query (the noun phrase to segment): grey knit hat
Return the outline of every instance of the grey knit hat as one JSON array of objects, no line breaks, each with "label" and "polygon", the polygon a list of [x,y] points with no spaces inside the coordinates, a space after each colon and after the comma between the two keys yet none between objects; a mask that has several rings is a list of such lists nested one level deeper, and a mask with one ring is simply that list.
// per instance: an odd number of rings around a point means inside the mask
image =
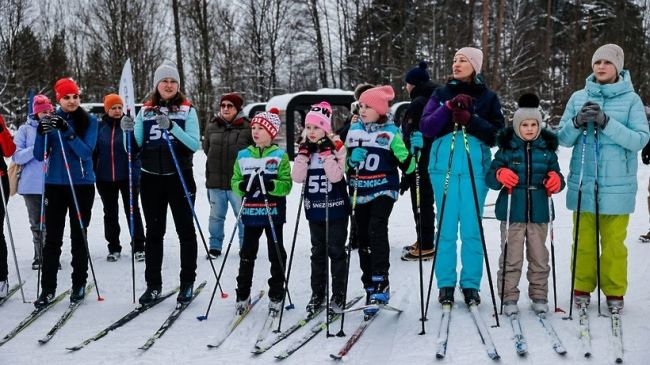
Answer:
[{"label": "grey knit hat", "polygon": [[176,82],[180,82],[180,76],[176,64],[166,59],[156,70],[154,74],[154,78],[153,83],[154,88],[157,88],[158,83],[163,79],[168,78],[174,79]]},{"label": "grey knit hat", "polygon": [[618,73],[622,72],[624,65],[624,52],[622,48],[615,44],[607,44],[598,48],[594,53],[592,57],[591,65],[593,66],[598,60],[606,60],[612,63],[615,67]]},{"label": "grey knit hat", "polygon": [[539,110],[539,99],[536,95],[532,94],[525,94],[520,97],[518,104],[519,108],[515,112],[513,118],[513,126],[514,132],[518,137],[523,139],[519,132],[519,128],[522,122],[530,119],[537,120],[539,127],[538,132],[534,139],[537,139],[541,131],[542,120],[542,116]]}]

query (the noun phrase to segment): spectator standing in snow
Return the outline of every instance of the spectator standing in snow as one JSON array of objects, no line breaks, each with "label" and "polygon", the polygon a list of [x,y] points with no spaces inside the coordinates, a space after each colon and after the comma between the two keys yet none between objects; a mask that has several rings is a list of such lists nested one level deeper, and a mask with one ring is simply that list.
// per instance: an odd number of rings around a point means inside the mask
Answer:
[{"label": "spectator standing in snow", "polygon": [[[642,162],[646,165],[650,165],[650,142],[648,142],[641,152]],[[650,242],[650,230],[645,234],[640,236],[639,239],[643,242]],[[650,180],[649,178],[648,189],[649,194],[647,200],[648,208],[648,212],[650,215]],[[646,117],[650,122],[650,106],[645,106]]]},{"label": "spectator standing in snow", "polygon": [[[99,123],[97,142],[93,157],[97,190],[103,203],[104,219],[104,236],[108,243],[108,252],[107,261],[116,262],[120,257],[122,248],[120,242],[119,207],[118,200],[121,193],[124,210],[128,222],[130,218],[130,205],[128,155],[124,147],[124,137],[120,124],[120,120],[124,115],[123,108],[124,104],[120,96],[116,94],[109,94],[104,97],[104,109],[106,113]],[[134,225],[133,248],[135,260],[140,262],[145,260],[144,244],[145,238],[138,200],[139,192],[140,168],[140,160],[138,154],[131,153],[133,178],[132,179]],[[126,229],[131,229],[128,223]]]},{"label": "spectator standing in snow", "polygon": [[[0,283],[0,299],[5,298],[8,294],[9,289],[8,276],[8,266],[7,259],[8,253],[7,246],[4,234],[4,220],[6,213],[3,205],[0,205]],[[11,135],[8,130],[4,118],[0,117],[0,148],[4,157],[11,157],[16,149],[16,145],[15,145]],[[7,172],[7,166],[3,158],[0,158],[0,182],[3,186],[4,198],[8,203],[9,193],[9,182]]]},{"label": "spectator standing in snow", "polygon": [[[209,227],[209,259],[217,258],[221,254],[224,237],[224,225],[229,204],[235,216],[238,215],[241,203],[241,197],[231,190],[230,183],[233,173],[233,166],[239,151],[253,144],[250,128],[250,122],[242,112],[243,100],[237,93],[227,93],[221,95],[218,106],[219,111],[215,117],[207,123],[202,144],[206,157],[206,184],[208,199],[210,204]],[[241,249],[244,235],[242,221],[238,222],[239,243]]]},{"label": "spectator standing in snow", "polygon": [[[491,155],[490,147],[495,145],[496,132],[505,126],[499,100],[496,94],[487,88],[480,73],[484,55],[480,49],[465,47],[457,51],[454,57],[452,67],[453,76],[447,83],[434,91],[425,108],[420,123],[420,128],[425,136],[434,139],[431,149],[429,170],[436,203],[441,204],[445,190],[445,179],[449,169],[450,177],[444,216],[438,216],[438,226],[440,241],[437,248],[435,272],[439,289],[439,303],[452,303],[457,282],[457,236],[460,224],[462,270],[460,274],[460,285],[467,304],[473,302],[480,303],[479,289],[483,271],[483,250],[478,221],[481,217],[487,190],[484,177],[490,165]],[[460,131],[452,133],[455,123],[459,130],[464,126],[466,130],[480,212],[476,211],[464,142]],[[453,150],[453,159],[449,167],[449,157]],[[455,137],[455,144],[452,149],[451,142]],[[439,204],[437,210],[442,211]]]},{"label": "spectator standing in snow", "polygon": [[[597,49],[591,60],[593,73],[587,78],[585,88],[573,93],[568,102],[560,122],[559,139],[561,145],[573,148],[568,179],[567,208],[573,211],[580,210],[579,217],[574,213],[574,221],[580,219],[575,272],[575,300],[578,305],[589,304],[590,294],[597,287],[597,259],[600,263],[600,286],[607,299],[609,310],[619,310],[623,308],[623,298],[627,289],[627,249],[624,243],[630,214],[635,209],[637,186],[637,155],[650,139],[648,124],[641,99],[634,91],[629,71],[624,69],[624,51],[616,44],[607,44]],[[601,256],[596,258],[597,235],[600,235]],[[599,217],[595,213],[596,198],[599,203]],[[596,178],[598,183],[598,196],[596,197],[594,189]],[[581,205],[578,209],[578,193],[581,188]],[[583,140],[585,144],[584,165],[582,162]],[[600,232],[595,231],[597,218],[599,222]]]}]

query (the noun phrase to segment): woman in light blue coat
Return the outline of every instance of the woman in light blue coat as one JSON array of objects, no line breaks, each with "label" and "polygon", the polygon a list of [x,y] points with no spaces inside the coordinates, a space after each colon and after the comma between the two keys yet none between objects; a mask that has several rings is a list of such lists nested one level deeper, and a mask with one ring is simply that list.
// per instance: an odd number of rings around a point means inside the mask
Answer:
[{"label": "woman in light blue coat", "polygon": [[[573,148],[568,179],[567,207],[571,210],[580,212],[575,275],[575,300],[578,305],[588,305],[591,293],[597,286],[597,260],[600,260],[600,284],[610,310],[620,310],[623,306],[623,300],[627,287],[627,249],[624,244],[630,213],[634,212],[637,188],[637,155],[650,138],[648,124],[640,97],[634,91],[629,71],[623,69],[624,53],[618,45],[608,44],[599,48],[592,57],[593,74],[587,78],[585,89],[574,92],[567,104],[558,134],[560,145]],[[599,219],[601,254],[600,258],[595,257],[597,252],[596,219]],[[597,180],[599,216],[596,216],[595,184]],[[581,184],[582,188],[581,204],[578,208],[578,194]]]},{"label": "woman in light blue coat", "polygon": [[44,174],[43,170],[44,162],[36,160],[33,153],[39,119],[54,111],[54,109],[48,97],[44,95],[36,95],[33,100],[32,110],[33,114],[29,115],[27,121],[18,130],[14,137],[14,141],[16,145],[16,151],[12,158],[15,163],[22,166],[17,191],[23,198],[27,208],[30,227],[32,232],[34,248],[34,256],[32,266],[32,270],[38,270],[41,263],[41,248],[40,219]]}]

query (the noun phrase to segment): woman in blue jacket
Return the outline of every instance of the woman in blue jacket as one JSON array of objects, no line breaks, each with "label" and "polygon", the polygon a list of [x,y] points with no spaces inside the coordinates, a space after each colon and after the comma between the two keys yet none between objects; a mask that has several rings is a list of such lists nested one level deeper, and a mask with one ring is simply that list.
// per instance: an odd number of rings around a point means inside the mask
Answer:
[{"label": "woman in blue jacket", "polygon": [[[452,66],[453,76],[446,85],[435,90],[424,110],[420,125],[421,132],[427,137],[434,139],[431,149],[429,168],[437,209],[441,213],[441,204],[445,187],[445,179],[448,169],[449,154],[453,152],[444,217],[438,214],[438,225],[440,240],[437,248],[435,272],[439,289],[439,302],[451,304],[454,300],[454,289],[458,280],[456,268],[457,256],[456,242],[459,224],[462,243],[461,252],[462,268],[460,274],[460,283],[467,305],[471,302],[480,303],[479,292],[483,269],[483,251],[478,221],[482,216],[482,209],[488,189],[485,182],[485,175],[490,165],[491,157],[490,147],[495,145],[496,132],[504,126],[504,120],[498,96],[486,87],[480,74],[483,56],[480,50],[469,46],[456,51]],[[451,141],[454,137],[454,124],[466,128],[480,212],[476,212],[464,142],[460,132],[456,133],[455,144],[452,149]]]},{"label": "woman in blue jacket", "polygon": [[[590,293],[597,287],[597,260],[600,260],[600,286],[607,299],[608,309],[617,311],[623,308],[623,300],[627,287],[627,249],[624,243],[630,214],[635,208],[637,187],[637,154],[649,140],[648,124],[641,99],[634,91],[629,71],[623,69],[624,59],[623,49],[614,44],[607,44],[597,49],[592,58],[593,73],[587,78],[585,88],[574,93],[569,100],[561,120],[561,126],[558,134],[560,145],[573,148],[568,179],[567,209],[578,211],[578,191],[582,190],[575,273],[575,288],[574,295],[577,305],[589,305]],[[597,249],[596,223],[599,219],[601,256],[596,258]],[[594,187],[597,180],[599,215],[595,214],[596,200]]]},{"label": "woman in blue jacket", "polygon": [[[37,128],[37,134],[34,146],[34,158],[39,161],[44,161],[45,142],[47,136],[48,173],[45,178],[45,221],[48,228],[43,251],[41,294],[34,304],[37,308],[49,305],[54,298],[57,285],[57,277],[65,224],[65,215],[69,212],[72,261],[72,291],[70,295],[71,302],[78,302],[84,299],[88,265],[88,254],[84,235],[79,224],[78,217],[82,220],[85,230],[89,225],[95,192],[94,188],[95,178],[92,163],[92,154],[97,140],[97,119],[80,107],[80,92],[78,86],[72,79],[64,78],[56,82],[54,89],[60,107],[53,116],[41,120]],[[77,213],[67,172],[71,174],[72,182],[79,206]],[[68,166],[64,163],[63,152],[67,158]]]},{"label": "woman in blue jacket", "polygon": [[[128,156],[123,143],[123,132],[120,125],[120,121],[123,116],[123,102],[120,96],[116,94],[109,94],[104,97],[104,108],[106,113],[99,124],[97,142],[93,157],[97,190],[103,203],[104,219],[104,232],[108,245],[108,252],[107,261],[114,262],[121,257],[119,214],[118,200],[121,193],[123,206],[128,221],[130,217],[130,206]],[[138,154],[132,153],[132,180],[134,228],[133,246],[135,261],[144,261],[145,256],[144,249],[145,236],[138,201],[139,190],[140,160]]]}]

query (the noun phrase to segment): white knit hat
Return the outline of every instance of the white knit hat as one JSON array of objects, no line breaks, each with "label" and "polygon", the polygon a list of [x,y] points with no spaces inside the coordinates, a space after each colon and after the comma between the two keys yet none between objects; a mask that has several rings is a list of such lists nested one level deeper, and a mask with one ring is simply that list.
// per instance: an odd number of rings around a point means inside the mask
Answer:
[{"label": "white knit hat", "polygon": [[591,65],[593,66],[598,60],[605,60],[611,62],[615,66],[617,73],[622,72],[624,65],[624,52],[622,48],[615,44],[607,44],[598,48],[594,53],[592,57]]},{"label": "white knit hat", "polygon": [[465,47],[458,50],[455,54],[455,56],[460,54],[464,56],[468,59],[474,70],[477,75],[481,73],[482,66],[483,60],[483,52],[479,49],[472,47]]},{"label": "white knit hat", "polygon": [[180,82],[180,76],[176,64],[166,59],[156,70],[154,74],[154,78],[153,82],[154,88],[157,88],[158,83],[163,79],[168,78],[174,79],[176,82]]}]

